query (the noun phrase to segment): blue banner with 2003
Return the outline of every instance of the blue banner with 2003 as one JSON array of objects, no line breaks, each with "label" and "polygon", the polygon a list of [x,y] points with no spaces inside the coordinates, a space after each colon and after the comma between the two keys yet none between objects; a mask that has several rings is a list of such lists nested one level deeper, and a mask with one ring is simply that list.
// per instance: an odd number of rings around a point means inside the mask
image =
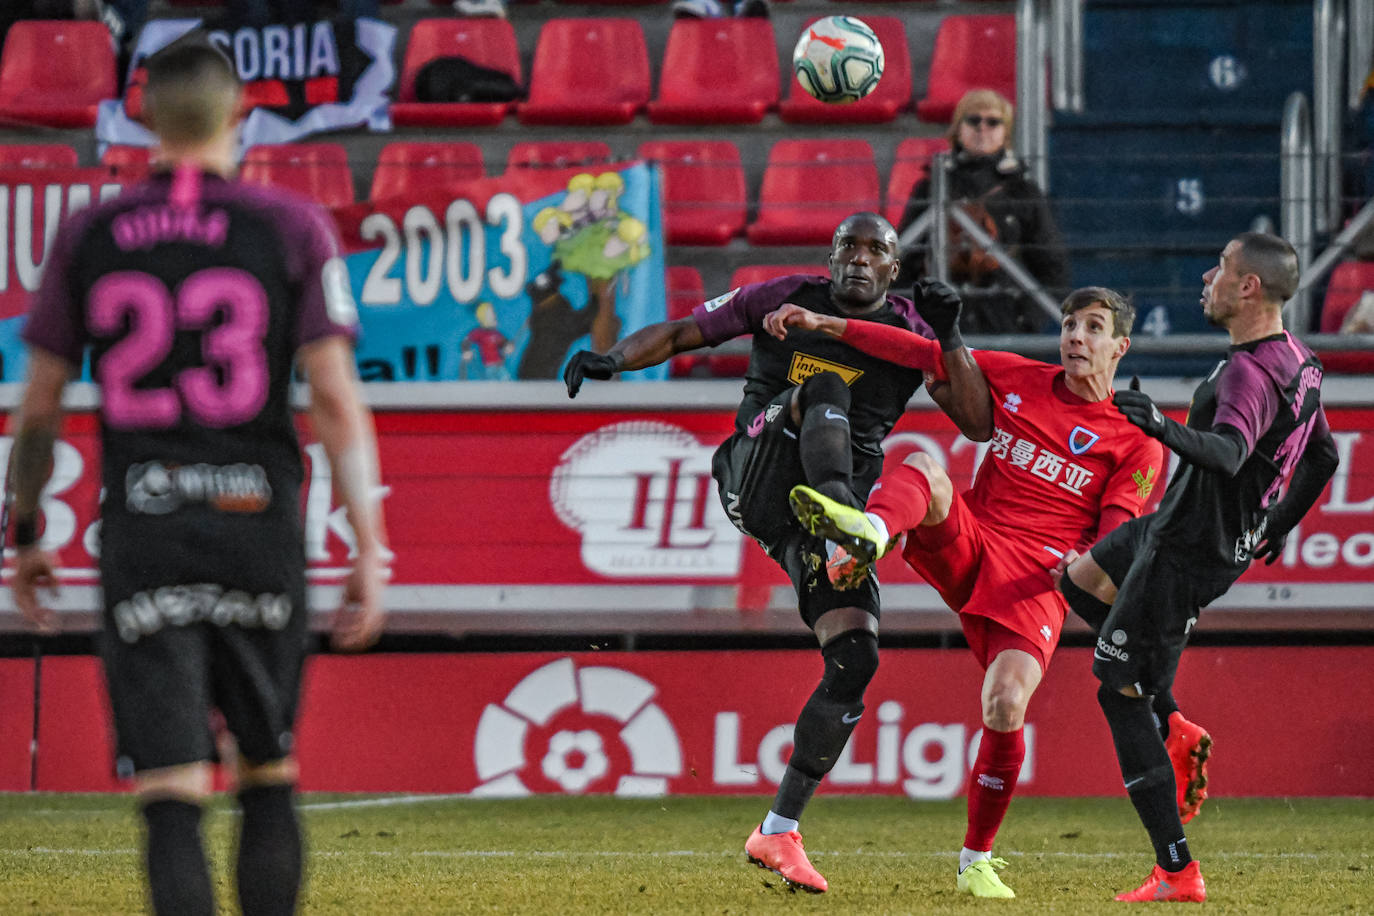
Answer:
[{"label": "blue banner with 2003", "polygon": [[[663,239],[656,168],[642,162],[573,169],[525,169],[452,187],[335,211],[350,255],[346,258],[363,330],[357,353],[360,373],[366,381],[555,379],[571,354],[582,347],[603,351],[629,332],[666,317]],[[667,367],[659,366],[627,377],[642,379],[665,379]]]}]

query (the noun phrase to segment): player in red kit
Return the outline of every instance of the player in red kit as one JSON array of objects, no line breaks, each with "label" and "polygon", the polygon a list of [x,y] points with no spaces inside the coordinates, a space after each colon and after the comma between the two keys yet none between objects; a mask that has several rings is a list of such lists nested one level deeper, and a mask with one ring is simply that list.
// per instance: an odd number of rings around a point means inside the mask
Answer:
[{"label": "player in red kit", "polygon": [[[1091,286],[1071,293],[1061,306],[1060,367],[997,350],[973,354],[988,384],[994,421],[993,439],[970,490],[958,495],[940,463],[926,453],[915,453],[879,479],[863,512],[839,504],[806,486],[793,489],[792,506],[804,525],[838,543],[828,570],[838,586],[858,584],[893,540],[890,534],[908,533],[903,556],[958,614],[970,647],[986,673],[982,687],[983,734],[969,784],[969,818],[956,882],[959,890],[981,897],[1015,897],[995,872],[1007,863],[990,855],[1024,760],[1023,726],[1026,708],[1058,642],[1068,605],[1055,587],[1055,572],[1063,557],[1140,513],[1163,470],[1163,449],[1127,420],[1111,403],[1112,382],[1119,361],[1129,348],[1134,309],[1117,292]],[[782,336],[792,327],[823,331],[863,351],[940,377],[941,346],[958,345],[957,310],[930,321],[941,343],[866,322],[815,315],[788,304],[767,318],[766,327]]]}]

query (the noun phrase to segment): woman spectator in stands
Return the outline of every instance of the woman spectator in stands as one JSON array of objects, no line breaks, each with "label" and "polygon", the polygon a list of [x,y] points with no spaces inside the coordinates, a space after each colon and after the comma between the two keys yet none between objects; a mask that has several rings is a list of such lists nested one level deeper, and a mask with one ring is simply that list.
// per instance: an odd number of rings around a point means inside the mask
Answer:
[{"label": "woman spectator in stands", "polygon": [[[1070,278],[1067,254],[1044,192],[1026,174],[1026,168],[1009,148],[1014,106],[995,90],[979,89],[966,93],[957,104],[947,135],[952,147],[949,187],[950,202],[960,204],[988,234],[1016,258],[1056,302],[1068,291]],[[982,249],[954,220],[949,221],[949,280],[959,288],[964,304],[960,328],[966,333],[1012,333],[1038,330],[1046,321],[1031,298],[1012,280],[993,255]],[[918,277],[935,273],[929,261],[929,233],[902,251],[902,271],[897,283],[910,284]],[[913,189],[898,226],[899,234],[918,219],[930,204],[931,182],[925,177]]]}]

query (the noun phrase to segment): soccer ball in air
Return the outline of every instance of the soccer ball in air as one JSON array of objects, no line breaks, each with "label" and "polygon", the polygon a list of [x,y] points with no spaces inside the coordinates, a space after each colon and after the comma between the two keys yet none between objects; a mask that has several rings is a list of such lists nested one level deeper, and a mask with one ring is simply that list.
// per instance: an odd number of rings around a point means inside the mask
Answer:
[{"label": "soccer ball in air", "polygon": [[796,44],[793,55],[793,66],[799,83],[808,94],[825,103],[850,103],[865,97],[877,87],[884,68],[884,54],[882,46],[873,30],[864,22],[851,16],[833,15],[818,20],[807,27]]}]

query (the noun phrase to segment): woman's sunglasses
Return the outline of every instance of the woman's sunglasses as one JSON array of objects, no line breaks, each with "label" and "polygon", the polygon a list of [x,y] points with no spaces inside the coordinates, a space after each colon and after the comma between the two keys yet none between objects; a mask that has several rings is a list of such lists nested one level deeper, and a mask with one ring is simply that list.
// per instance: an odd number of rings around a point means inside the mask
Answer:
[{"label": "woman's sunglasses", "polygon": [[1003,118],[992,116],[970,115],[964,117],[963,121],[967,125],[974,128],[978,128],[984,124],[991,128],[996,128],[1001,126],[1005,123]]}]

